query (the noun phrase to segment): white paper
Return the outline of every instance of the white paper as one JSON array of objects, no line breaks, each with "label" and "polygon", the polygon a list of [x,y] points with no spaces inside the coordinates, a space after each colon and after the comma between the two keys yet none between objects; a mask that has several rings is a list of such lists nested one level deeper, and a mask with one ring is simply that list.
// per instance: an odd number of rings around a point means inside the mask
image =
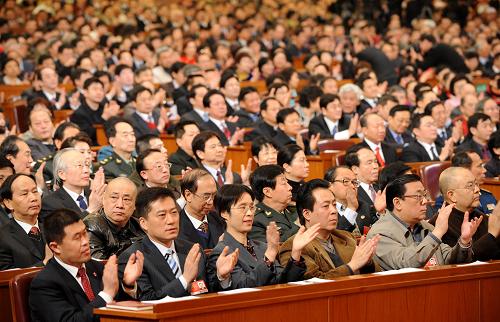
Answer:
[{"label": "white paper", "polygon": [[317,278],[311,278],[311,279],[300,281],[290,282],[287,284],[298,285],[307,285],[318,284],[323,283],[335,281],[333,280]]},{"label": "white paper", "polygon": [[254,288],[242,288],[238,289],[231,290],[225,291],[221,291],[217,293],[219,294],[234,294],[245,293],[257,291],[260,291],[260,289]]},{"label": "white paper", "polygon": [[488,262],[476,261],[475,262],[464,264],[456,265],[461,267],[464,266],[470,266],[481,265],[488,264]]},{"label": "white paper", "polygon": [[392,270],[380,272],[374,273],[376,275],[386,275],[401,274],[405,273],[418,272],[423,271],[423,269],[417,268],[401,268],[403,269],[396,270]]},{"label": "white paper", "polygon": [[188,296],[176,298],[167,296],[163,298],[158,300],[142,301],[142,303],[151,304],[158,304],[165,303],[178,302],[180,301],[197,299],[200,297],[192,296]]}]

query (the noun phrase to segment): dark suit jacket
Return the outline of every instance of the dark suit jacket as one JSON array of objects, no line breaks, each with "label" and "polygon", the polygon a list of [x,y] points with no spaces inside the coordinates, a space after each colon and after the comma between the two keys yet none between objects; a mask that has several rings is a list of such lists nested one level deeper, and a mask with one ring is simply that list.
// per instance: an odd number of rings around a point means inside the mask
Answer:
[{"label": "dark suit jacket", "polygon": [[175,100],[175,105],[176,103],[178,115],[180,115],[182,118],[186,114],[193,110],[193,107],[188,98],[188,94],[182,96]]},{"label": "dark suit jacket", "polygon": [[[232,172],[233,176],[233,184],[241,184],[242,182],[241,176],[237,173],[236,172]],[[225,173],[227,169],[225,166],[220,170],[225,182]],[[217,182],[217,178],[215,178],[213,179],[215,180],[218,190],[220,187]],[[199,168],[201,168],[205,170],[210,173],[203,165]]]},{"label": "dark suit jacket", "polygon": [[[228,146],[229,145],[229,141],[224,134],[215,123],[210,120],[209,121],[204,123],[202,126],[203,129],[215,132],[218,136],[221,142],[224,146]],[[229,122],[225,122],[230,132],[232,138],[232,136],[236,130],[236,125],[233,123]]]},{"label": "dark suit jacket", "polygon": [[[397,154],[396,149],[387,144],[388,143],[381,142],[381,144],[382,152],[384,156],[385,164],[387,164],[398,161],[398,157]],[[370,147],[366,142],[364,139],[363,142],[359,143],[361,145],[370,149]]]},{"label": "dark suit jacket", "polygon": [[[85,218],[89,213],[86,211],[82,211],[80,208],[63,187],[57,190],[50,193],[42,198],[42,206],[41,211],[39,215],[39,221],[41,222],[53,211],[57,209],[64,208],[70,209],[75,211],[80,214],[81,219]],[[89,196],[89,192],[85,191],[84,193],[88,201]]]},{"label": "dark suit jacket", "polygon": [[255,134],[255,137],[261,136],[266,138],[272,141],[274,137],[277,133],[278,132],[274,129],[275,128],[264,121],[262,120],[258,121],[255,127],[253,132],[251,132]]},{"label": "dark suit jacket", "polygon": [[1,227],[5,224],[9,223],[11,219],[5,207],[1,205],[0,206],[0,227]]},{"label": "dark suit jacket", "polygon": [[[102,278],[104,266],[102,263],[92,260],[84,264],[95,298],[92,302],[89,301],[83,289],[73,276],[54,259],[51,259],[47,264],[47,266],[38,273],[31,284],[29,299],[29,303],[33,321],[99,321],[99,317],[93,314],[93,309],[106,306],[106,301],[97,294],[103,290]],[[115,299],[120,300],[130,299],[131,298],[120,289]]]},{"label": "dark suit jacket", "polygon": [[196,111],[192,110],[182,115],[181,120],[181,121],[188,120],[193,121],[197,123],[198,127],[202,127],[203,126],[205,122],[203,119]]},{"label": "dark suit jacket", "polygon": [[463,143],[456,147],[455,152],[464,151],[472,151],[476,152],[482,159],[482,150],[481,145],[476,142],[470,137],[463,142]]},{"label": "dark suit jacket", "polygon": [[364,99],[363,98],[360,102],[360,103],[357,108],[357,113],[359,113],[359,115],[363,115],[368,109],[371,109],[375,107],[371,105]]},{"label": "dark suit jacket", "polygon": [[[472,246],[474,258],[481,261],[487,261],[493,259],[500,259],[500,239],[495,237],[488,232],[488,217],[476,209],[470,212],[469,219],[477,218],[482,215],[483,219],[472,239]],[[452,247],[454,247],[461,235],[461,227],[464,216],[464,213],[454,207],[448,219],[448,230],[442,238],[442,242]],[[437,218],[437,214],[428,222],[434,225]]]},{"label": "dark suit jacket", "polygon": [[401,148],[405,145],[409,144],[410,143],[414,140],[410,133],[406,132],[401,135],[404,142],[404,144],[402,145],[397,143],[395,139],[388,128],[386,130],[386,134],[385,138],[383,142],[394,148]]},{"label": "dark suit jacket", "polygon": [[[373,211],[372,208],[375,209],[374,206],[369,204],[366,201],[360,200],[357,202],[359,203],[358,208],[356,211],[358,214],[356,218],[356,224],[361,234],[363,234],[365,227],[369,228],[379,219],[376,215],[376,211]],[[355,228],[355,225],[352,225],[344,216],[340,215],[338,217],[337,229],[344,230],[349,232],[353,232]],[[357,190],[362,189],[361,187]]]},{"label": "dark suit jacket", "polygon": [[[311,120],[309,124],[309,135],[314,135],[318,133],[320,134],[320,138],[323,139],[333,138],[331,131],[330,131],[326,122],[323,115],[319,115],[311,119]],[[349,128],[349,124],[344,122],[343,123],[343,119],[340,119],[338,125],[337,132],[343,131]]]},{"label": "dark suit jacket", "polygon": [[238,116],[238,121],[236,122],[236,126],[240,128],[242,128],[255,127],[256,123],[252,118],[250,113],[242,109],[235,111],[233,115]]},{"label": "dark suit jacket", "polygon": [[168,161],[173,164],[172,165],[171,170],[170,168],[171,175],[181,175],[182,171],[183,170],[187,168],[185,167],[190,167],[194,169],[199,167],[198,163],[195,158],[192,157],[187,154],[183,149],[179,147],[176,152],[169,156]]},{"label": "dark suit jacket", "polygon": [[[425,148],[419,142],[415,141],[403,148],[402,157],[401,155],[401,160],[405,162],[422,162],[435,161],[439,161],[439,158],[432,160],[429,156]],[[441,151],[441,147],[436,144],[436,151],[438,158]]]},{"label": "dark suit jacket", "polygon": [[180,229],[178,237],[180,239],[186,240],[192,243],[199,243],[203,249],[213,249],[217,245],[219,237],[221,236],[225,229],[225,224],[220,216],[212,212],[210,212],[207,216],[209,228],[209,233],[206,239],[201,235],[196,227],[194,227],[191,221],[188,217],[184,209],[180,213]]},{"label": "dark suit jacket", "polygon": [[3,270],[15,268],[25,268],[35,266],[43,266],[43,260],[45,256],[45,247],[43,238],[39,241],[30,238],[19,224],[13,219],[0,229],[0,270]]},{"label": "dark suit jacket", "polygon": [[[142,252],[144,256],[144,264],[142,274],[137,281],[138,286],[141,291],[138,299],[142,301],[147,300],[156,300],[167,296],[174,297],[188,296],[191,289],[188,283],[188,290],[184,289],[180,281],[176,278],[166,260],[155,245],[151,241],[147,235],[143,239],[133,244],[119,256],[119,273],[120,279],[123,277],[124,269],[131,254],[138,250]],[[193,244],[184,240],[176,239],[174,243],[176,252],[180,262],[181,271],[183,271],[186,258]],[[205,280],[205,258],[202,251],[202,256],[200,260],[199,265],[197,280]]]},{"label": "dark suit jacket", "polygon": [[[362,187],[358,187],[357,191],[357,195],[359,204],[358,209],[358,217],[365,216],[365,218],[377,218],[378,220],[377,212],[376,210],[373,202],[369,196]],[[376,185],[375,184],[374,187],[376,191],[377,189]],[[361,226],[360,229],[362,229]]]},{"label": "dark suit jacket", "polygon": [[[445,140],[442,139],[439,134],[439,130],[438,132],[438,135],[435,141],[435,144],[440,146],[444,148]],[[453,124],[449,125],[451,126],[446,127],[446,135],[447,139],[451,137],[452,135]]]},{"label": "dark suit jacket", "polygon": [[[149,134],[159,135],[160,134],[157,128],[153,129],[149,128],[147,123],[143,120],[141,116],[134,112],[128,118],[134,129],[135,134],[136,138],[138,138],[144,135]],[[154,120],[155,125],[158,125],[159,120],[160,116],[158,112],[154,111],[152,115]]]},{"label": "dark suit jacket", "polygon": [[80,127],[81,131],[87,133],[93,141],[93,145],[97,145],[96,129],[94,127],[95,124],[104,124],[104,120],[102,117],[102,113],[104,108],[105,102],[101,104],[97,111],[92,110],[88,105],[84,99],[81,106],[70,116],[70,121],[76,123]]},{"label": "dark suit jacket", "polygon": [[252,241],[256,257],[253,257],[247,249],[241,244],[229,233],[225,230],[223,240],[219,242],[210,255],[207,268],[207,274],[212,290],[221,289],[220,283],[217,276],[216,262],[218,258],[225,246],[229,246],[229,254],[239,248],[239,254],[238,261],[231,274],[231,285],[226,289],[235,289],[247,287],[256,287],[281,283],[301,280],[305,271],[305,267],[301,267],[289,261],[284,269],[280,264],[277,257],[274,263],[274,270],[271,270],[266,264],[264,260],[264,254],[267,248],[267,244],[259,241]]}]

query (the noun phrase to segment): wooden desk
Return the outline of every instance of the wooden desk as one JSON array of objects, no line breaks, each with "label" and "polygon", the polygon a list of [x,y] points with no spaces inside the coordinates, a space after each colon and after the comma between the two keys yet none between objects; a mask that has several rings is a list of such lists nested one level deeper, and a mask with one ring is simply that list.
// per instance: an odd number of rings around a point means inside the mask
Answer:
[{"label": "wooden desk", "polygon": [[495,197],[498,201],[500,198],[500,181],[499,179],[487,178],[481,186],[481,188],[482,188],[491,192]]},{"label": "wooden desk", "polygon": [[11,306],[10,294],[9,287],[9,282],[14,276],[33,271],[42,269],[37,267],[32,267],[34,268],[19,269],[3,271],[0,271],[0,303],[1,321],[9,322],[13,321]]},{"label": "wooden desk", "polygon": [[253,321],[265,322],[286,321],[316,322],[326,321],[358,322],[399,321],[468,322],[472,321],[491,322],[498,322],[498,297],[500,285],[500,260],[491,264],[462,267],[445,266],[426,271],[403,274],[379,276],[373,274],[340,278],[332,282],[305,286],[283,285],[263,287],[262,291],[229,295],[208,294],[199,299],[155,305],[152,311],[140,312],[100,309],[94,311],[101,316],[101,321],[168,321],[183,322],[236,321],[240,322]]}]

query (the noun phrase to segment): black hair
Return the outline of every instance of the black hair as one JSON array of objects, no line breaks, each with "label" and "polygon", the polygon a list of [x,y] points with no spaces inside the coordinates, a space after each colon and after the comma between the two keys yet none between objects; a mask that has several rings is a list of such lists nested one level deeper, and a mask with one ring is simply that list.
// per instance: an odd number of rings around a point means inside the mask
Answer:
[{"label": "black hair", "polygon": [[0,146],[0,155],[6,156],[9,155],[13,156],[15,158],[19,152],[19,148],[17,144],[17,142],[21,141],[25,142],[22,139],[15,135],[8,135],[4,140]]},{"label": "black hair", "polygon": [[295,109],[291,108],[286,108],[282,109],[277,113],[276,120],[278,124],[283,123],[284,123],[287,117],[292,114],[296,114],[300,116],[298,112]]},{"label": "black hair", "polygon": [[214,201],[215,210],[219,215],[225,212],[230,213],[232,206],[238,202],[245,193],[248,193],[253,201],[255,200],[255,196],[253,191],[248,187],[244,185],[240,184],[228,184],[222,186],[217,192]]},{"label": "black hair", "polygon": [[210,98],[215,95],[221,95],[225,100],[225,96],[221,91],[214,89],[210,89],[205,95],[203,98],[203,103],[204,107],[208,108],[210,105]]},{"label": "black hair", "polygon": [[263,202],[264,196],[263,189],[267,187],[274,189],[276,188],[276,177],[284,173],[284,169],[278,165],[265,165],[256,168],[250,177],[250,183],[251,187],[254,192],[256,197],[259,202]]},{"label": "black hair", "polygon": [[220,138],[215,132],[211,131],[202,131],[193,138],[192,145],[192,150],[195,157],[198,161],[201,161],[197,153],[197,151],[205,151],[205,145],[207,141],[213,137],[215,137],[221,142]]},{"label": "black hair", "polygon": [[4,155],[0,155],[0,169],[11,168],[13,172],[15,172],[14,167],[14,166],[11,161],[7,159]]},{"label": "black hair", "polygon": [[328,104],[336,100],[338,100],[340,103],[340,99],[338,95],[332,94],[325,94],[321,96],[320,101],[320,108],[322,109],[326,109]]},{"label": "black hair", "polygon": [[76,143],[80,142],[84,142],[88,144],[90,146],[92,146],[92,141],[88,135],[84,132],[81,132],[76,135],[71,137],[69,137],[62,142],[60,150],[67,148],[75,147]]},{"label": "black hair", "polygon": [[408,106],[404,105],[396,105],[389,111],[389,115],[392,117],[394,117],[397,112],[401,112],[405,111],[410,113],[411,114],[410,108]]},{"label": "black hair", "polygon": [[469,154],[473,153],[477,153],[476,152],[472,150],[468,150],[466,151],[461,151],[454,154],[451,160],[451,166],[454,167],[461,167],[470,169],[472,165],[472,160]]},{"label": "black hair", "polygon": [[188,190],[193,193],[197,192],[198,186],[198,182],[201,178],[205,176],[209,176],[213,178],[210,173],[203,169],[193,169],[185,174],[182,179],[180,183],[181,194],[185,197],[185,191]]},{"label": "black hair", "polygon": [[412,182],[416,182],[421,181],[420,176],[413,174],[406,174],[401,176],[397,177],[387,185],[386,190],[386,203],[388,211],[393,211],[394,207],[393,198],[403,198],[406,192],[406,188],[405,185]]},{"label": "black hair", "polygon": [[340,169],[346,169],[351,170],[350,167],[349,167],[345,165],[338,165],[340,166],[335,166],[330,168],[325,172],[324,177],[323,179],[329,182],[333,183],[333,179],[334,181],[337,175],[337,170]]},{"label": "black hair", "polygon": [[410,126],[412,130],[415,129],[420,128],[421,124],[421,119],[425,117],[430,115],[424,114],[414,114],[412,117],[411,122],[411,126]]},{"label": "black hair", "polygon": [[252,152],[252,156],[258,156],[259,152],[261,151],[263,147],[270,146],[274,147],[277,151],[278,149],[278,148],[275,143],[271,140],[265,137],[261,136],[258,137],[252,141],[251,152]]},{"label": "black hair", "polygon": [[286,164],[290,165],[292,162],[295,156],[299,151],[304,151],[301,147],[296,144],[288,144],[280,149],[278,153],[277,159],[278,165],[282,166]]},{"label": "black hair", "polygon": [[379,189],[382,190],[391,182],[396,178],[404,174],[412,168],[407,165],[401,161],[397,161],[392,163],[387,164],[381,171],[379,175]]},{"label": "black hair", "polygon": [[314,179],[305,183],[299,187],[297,194],[297,198],[296,202],[297,212],[299,219],[301,225],[305,225],[305,219],[303,215],[303,210],[307,209],[308,210],[312,211],[314,207],[316,201],[313,195],[313,191],[317,189],[328,189],[330,185],[328,181],[321,179]]},{"label": "black hair", "polygon": [[129,66],[124,64],[120,64],[118,65],[117,65],[114,72],[115,76],[120,76],[120,75],[124,70],[129,69],[132,71],[133,71],[132,67]]},{"label": "black hair", "polygon": [[141,94],[143,92],[149,92],[152,96],[153,94],[153,92],[148,88],[142,85],[136,85],[133,89],[131,95],[131,99],[134,101],[136,101],[140,93]]},{"label": "black hair", "polygon": [[232,78],[234,78],[239,81],[238,77],[235,73],[234,70],[229,69],[225,71],[224,71],[222,75],[221,74],[221,79],[219,84],[219,88],[224,88],[227,82],[228,81]]},{"label": "black hair", "polygon": [[[479,124],[480,121],[485,122],[483,121],[491,120],[489,116],[483,113],[475,113],[468,119],[467,124],[467,125],[470,131],[471,128],[477,128]],[[472,136],[471,132],[470,135]]]},{"label": "black hair", "polygon": [[425,108],[425,112],[423,112],[427,115],[432,115],[433,110],[436,106],[443,105],[443,102],[439,101],[438,99],[427,104]]},{"label": "black hair", "polygon": [[321,88],[318,86],[312,85],[314,86],[308,86],[304,88],[303,89],[300,93],[299,96],[299,105],[305,108],[309,108],[312,102],[313,102],[317,99],[322,96],[323,92]]},{"label": "black hair", "polygon": [[167,198],[172,198],[175,204],[176,198],[174,192],[169,189],[161,187],[152,187],[143,189],[138,193],[136,201],[136,213],[138,217],[142,217],[147,218],[148,214],[151,210],[152,203],[158,200],[161,200]]},{"label": "black hair", "polygon": [[195,125],[199,130],[199,128],[198,124],[194,121],[190,120],[182,120],[175,126],[174,131],[174,135],[176,139],[180,139],[185,134],[185,130],[184,127],[188,125]]},{"label": "black hair", "polygon": [[66,129],[70,128],[74,128],[80,130],[80,127],[75,123],[67,121],[66,121],[62,123],[56,128],[53,138],[55,140],[62,140],[64,137],[64,133]]},{"label": "black hair", "polygon": [[150,149],[151,145],[150,146],[150,141],[153,139],[159,139],[161,138],[157,135],[155,134],[146,134],[136,139],[136,152],[140,154],[141,152],[145,150]]},{"label": "black hair", "polygon": [[422,41],[426,40],[432,43],[432,44],[436,44],[436,39],[433,35],[426,33],[424,34],[422,34],[420,38],[420,41]]},{"label": "black hair", "polygon": [[399,104],[399,102],[396,97],[390,94],[384,94],[378,99],[377,104],[383,106],[384,106],[389,102],[393,102],[397,104]]},{"label": "black hair", "polygon": [[84,81],[83,87],[84,89],[88,89],[92,84],[97,83],[104,87],[104,85],[100,79],[96,77],[91,77]]},{"label": "black hair", "polygon": [[251,93],[258,93],[257,89],[255,87],[251,86],[246,86],[248,87],[243,87],[240,91],[240,93],[238,97],[238,99],[240,102],[244,100],[246,95],[247,95]]},{"label": "black hair", "polygon": [[279,103],[280,107],[281,105],[282,107],[281,102],[280,102],[274,97],[266,97],[261,101],[260,108],[261,111],[266,110],[267,110],[268,104],[269,101],[273,100]]},{"label": "black hair", "polygon": [[69,226],[80,221],[81,219],[79,214],[73,210],[69,209],[57,209],[52,212],[45,218],[42,226],[43,234],[47,244],[49,244],[52,242],[61,243],[65,236],[65,227]]},{"label": "black hair", "polygon": [[152,154],[155,153],[161,153],[161,151],[157,149],[147,149],[140,152],[136,160],[136,170],[142,180],[144,180],[141,175],[140,176],[141,171],[146,170],[144,164],[144,160]]},{"label": "black hair", "polygon": [[105,124],[105,128],[106,136],[108,139],[115,137],[117,133],[116,129],[116,125],[119,123],[124,123],[129,124],[133,129],[133,126],[129,121],[122,117],[116,116],[114,116],[107,120]]}]

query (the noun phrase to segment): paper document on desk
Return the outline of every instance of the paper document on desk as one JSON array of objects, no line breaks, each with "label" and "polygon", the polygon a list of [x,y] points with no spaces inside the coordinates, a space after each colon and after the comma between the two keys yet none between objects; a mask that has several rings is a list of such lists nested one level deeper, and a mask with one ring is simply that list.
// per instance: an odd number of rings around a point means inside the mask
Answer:
[{"label": "paper document on desk", "polygon": [[328,282],[332,282],[333,280],[317,278],[311,278],[311,279],[300,281],[290,282],[287,284],[298,285],[308,285],[324,283]]},{"label": "paper document on desk", "polygon": [[188,300],[199,299],[199,297],[193,296],[188,296],[176,298],[167,296],[163,298],[158,300],[142,301],[142,303],[153,304],[167,303],[183,301]]},{"label": "paper document on desk", "polygon": [[249,292],[260,291],[260,289],[254,288],[242,288],[238,289],[231,290],[225,291],[221,291],[217,293],[219,294],[234,294],[245,293]]},{"label": "paper document on desk", "polygon": [[488,264],[488,262],[476,261],[475,262],[464,264],[456,265],[461,267],[464,266],[470,266],[481,265]]},{"label": "paper document on desk", "polygon": [[401,274],[405,273],[418,272],[423,271],[423,269],[417,268],[401,268],[403,269],[396,270],[392,270],[380,272],[374,273],[376,275],[386,275]]}]

